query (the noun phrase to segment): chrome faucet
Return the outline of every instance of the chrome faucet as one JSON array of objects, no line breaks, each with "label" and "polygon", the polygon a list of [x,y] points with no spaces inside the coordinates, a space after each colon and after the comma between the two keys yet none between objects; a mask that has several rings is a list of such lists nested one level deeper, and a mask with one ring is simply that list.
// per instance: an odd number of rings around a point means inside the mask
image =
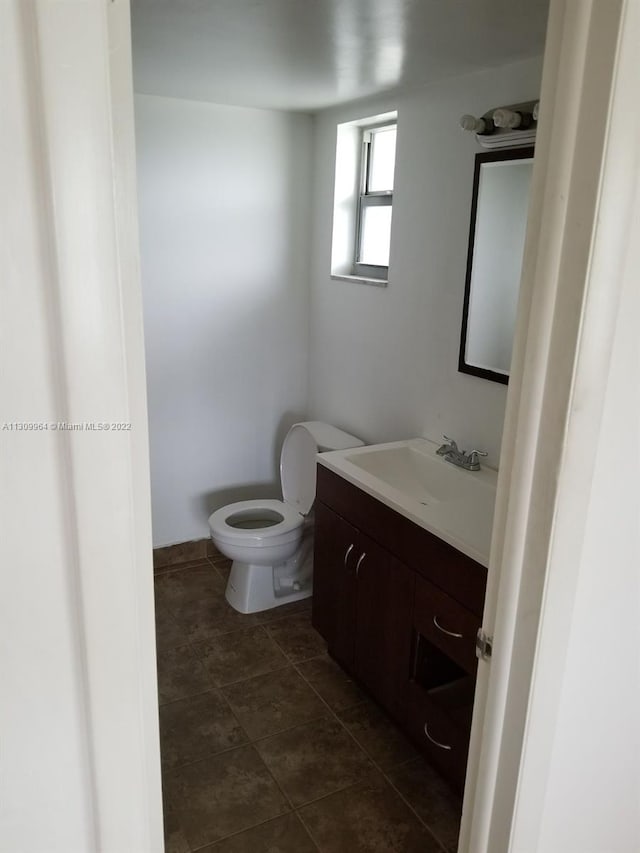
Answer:
[{"label": "chrome faucet", "polygon": [[445,461],[470,471],[476,471],[480,470],[480,466],[479,457],[487,457],[487,452],[477,450],[473,450],[468,453],[459,449],[455,440],[443,435],[443,437],[446,443],[442,445],[437,449],[436,453],[444,458]]}]

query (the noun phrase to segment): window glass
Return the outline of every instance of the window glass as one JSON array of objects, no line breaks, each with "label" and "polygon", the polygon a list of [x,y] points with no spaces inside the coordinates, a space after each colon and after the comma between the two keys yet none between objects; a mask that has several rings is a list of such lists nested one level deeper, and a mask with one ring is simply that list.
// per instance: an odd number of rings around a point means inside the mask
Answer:
[{"label": "window glass", "polygon": [[392,208],[389,204],[384,206],[368,206],[363,209],[362,215],[359,263],[364,264],[388,267]]},{"label": "window glass", "polygon": [[393,190],[396,141],[396,125],[371,132],[371,148],[369,170],[368,192],[374,192],[389,191]]}]

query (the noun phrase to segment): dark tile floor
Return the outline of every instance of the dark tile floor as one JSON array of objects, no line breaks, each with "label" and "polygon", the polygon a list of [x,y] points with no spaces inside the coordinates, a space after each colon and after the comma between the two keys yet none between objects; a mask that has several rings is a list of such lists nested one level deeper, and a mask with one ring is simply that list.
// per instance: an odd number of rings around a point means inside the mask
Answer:
[{"label": "dark tile floor", "polygon": [[167,853],[344,853],[451,853],[456,849],[461,804],[435,772],[416,753],[404,736],[327,655],[325,644],[310,624],[310,600],[247,616],[236,613],[223,598],[230,562],[219,556],[158,570],[155,577],[161,746]]}]

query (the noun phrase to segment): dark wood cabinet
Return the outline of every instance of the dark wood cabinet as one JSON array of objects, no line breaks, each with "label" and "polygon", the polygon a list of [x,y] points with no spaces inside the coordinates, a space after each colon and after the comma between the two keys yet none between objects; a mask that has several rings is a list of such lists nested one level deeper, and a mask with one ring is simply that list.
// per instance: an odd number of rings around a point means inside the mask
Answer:
[{"label": "dark wood cabinet", "polygon": [[414,573],[371,540],[362,535],[360,542],[363,556],[357,576],[355,674],[377,700],[398,720],[404,721],[410,672],[411,642],[411,615],[413,603]]},{"label": "dark wood cabinet", "polygon": [[328,470],[319,465],[315,526],[313,624],[327,641],[330,654],[392,715],[455,788],[463,789],[476,675],[475,637],[481,621],[486,578],[485,568]]},{"label": "dark wood cabinet", "polygon": [[327,642],[331,654],[342,664],[351,670],[354,664],[355,644],[356,587],[355,582],[355,565],[353,558],[359,535],[354,527],[321,503],[317,503],[315,511],[314,566],[320,566],[320,571],[315,570],[312,621],[314,626]]},{"label": "dark wood cabinet", "polygon": [[417,578],[413,616],[414,647],[408,706],[408,728],[414,740],[458,790],[463,790],[474,697],[477,662],[475,651],[475,638],[481,619],[431,583],[422,578]]},{"label": "dark wood cabinet", "polygon": [[403,718],[409,677],[414,574],[369,537],[359,531],[325,505],[318,502],[316,509],[315,532],[313,625],[326,639],[331,655],[358,678],[378,701],[396,717]]}]

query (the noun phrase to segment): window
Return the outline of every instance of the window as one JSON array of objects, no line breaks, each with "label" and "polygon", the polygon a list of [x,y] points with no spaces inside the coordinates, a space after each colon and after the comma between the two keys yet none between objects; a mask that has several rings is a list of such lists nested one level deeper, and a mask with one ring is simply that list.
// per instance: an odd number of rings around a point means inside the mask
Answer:
[{"label": "window", "polygon": [[360,169],[360,191],[357,203],[355,246],[353,270],[354,275],[370,278],[387,279],[388,273],[392,210],[397,126],[395,122],[362,128],[362,149]]},{"label": "window", "polygon": [[332,279],[384,287],[387,283],[388,274],[398,113],[394,111],[336,124],[336,150],[330,271]]}]

